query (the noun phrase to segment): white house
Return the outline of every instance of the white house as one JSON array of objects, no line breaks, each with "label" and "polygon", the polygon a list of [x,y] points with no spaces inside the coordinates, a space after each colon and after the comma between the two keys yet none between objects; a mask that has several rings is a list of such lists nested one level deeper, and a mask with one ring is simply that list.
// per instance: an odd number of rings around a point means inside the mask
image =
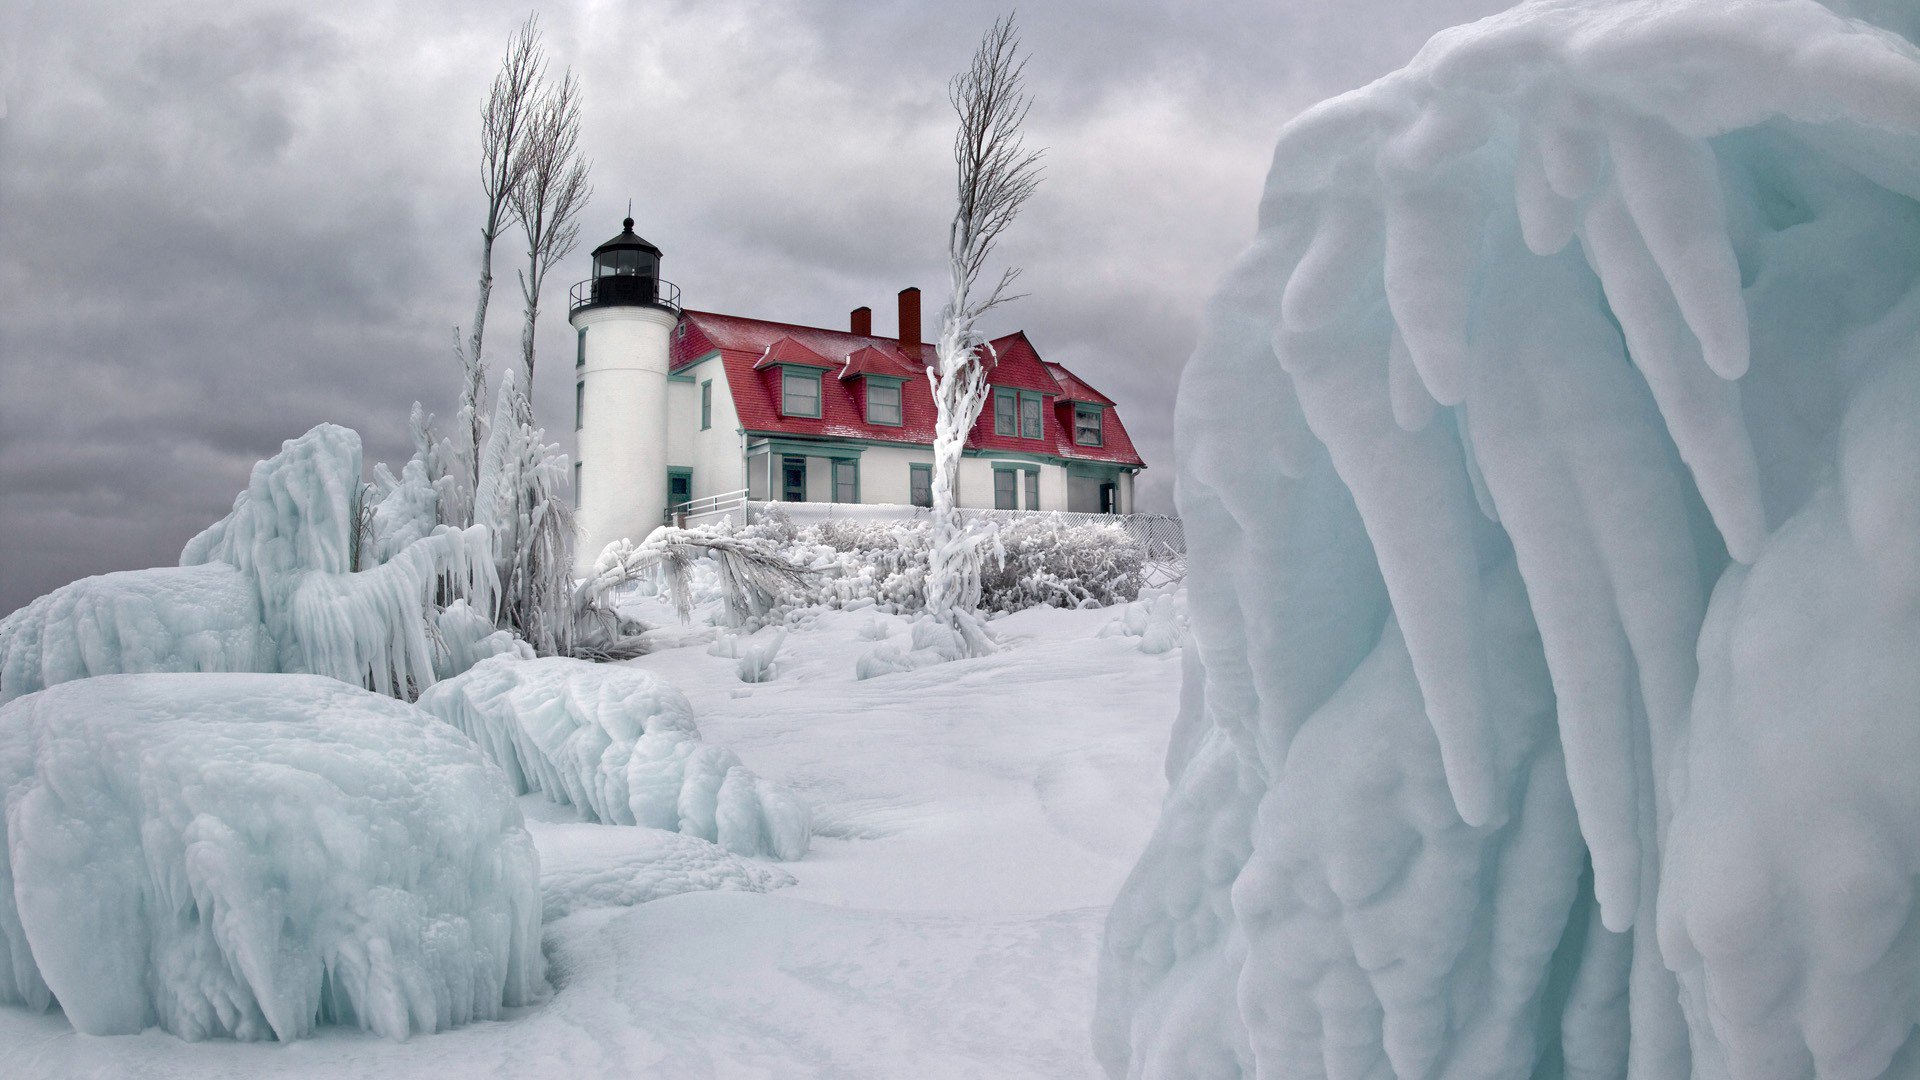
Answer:
[{"label": "white house", "polygon": [[[681,308],[678,288],[659,278],[660,250],[635,234],[629,217],[622,232],[593,251],[593,277],[572,289],[571,322],[577,331],[575,500],[580,552],[590,559],[616,538],[640,539],[663,521],[672,505],[743,490],[752,500],[929,505],[935,413],[927,372],[935,351],[922,337],[919,289],[901,290],[897,337],[874,336],[870,308],[854,309],[848,330],[828,330]],[[968,440],[956,498],[963,507],[1131,513],[1134,474],[1145,467],[1110,400],[1058,364],[1043,360],[1022,332],[993,340],[992,396]]]}]

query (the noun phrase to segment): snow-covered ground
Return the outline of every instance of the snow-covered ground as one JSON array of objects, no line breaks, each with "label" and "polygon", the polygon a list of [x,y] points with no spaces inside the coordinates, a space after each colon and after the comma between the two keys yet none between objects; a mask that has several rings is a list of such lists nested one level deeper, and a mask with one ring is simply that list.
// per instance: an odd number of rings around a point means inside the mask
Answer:
[{"label": "snow-covered ground", "polygon": [[1105,909],[1153,828],[1164,790],[1162,759],[1179,692],[1180,651],[1144,655],[1135,636],[1098,636],[1116,611],[1028,610],[993,623],[1008,648],[993,656],[856,682],[853,660],[874,644],[860,635],[875,618],[904,644],[906,619],[867,612],[822,612],[790,628],[772,682],[743,685],[734,659],[709,653],[712,630],[681,631],[664,606],[647,601],[635,612],[657,625],[657,651],[632,663],[668,678],[690,698],[704,739],[736,752],[753,771],[793,788],[815,811],[814,845],[802,861],[782,863],[703,855],[701,843],[648,829],[581,824],[537,794],[521,800],[542,857],[552,1000],[490,1021],[400,1044],[332,1028],[294,1044],[187,1043],[157,1030],[109,1039],[76,1034],[61,1015],[0,1008],[0,1045],[7,1077],[549,1076],[554,1077],[1097,1077],[1089,1043],[1095,964]]}]

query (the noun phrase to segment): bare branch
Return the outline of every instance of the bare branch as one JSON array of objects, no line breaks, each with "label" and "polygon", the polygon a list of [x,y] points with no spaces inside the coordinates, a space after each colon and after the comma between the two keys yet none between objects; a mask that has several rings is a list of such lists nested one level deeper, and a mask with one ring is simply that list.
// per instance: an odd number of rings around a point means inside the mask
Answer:
[{"label": "bare branch", "polygon": [[530,14],[511,35],[481,114],[481,180],[487,206],[481,229],[482,248],[478,295],[469,337],[463,345],[456,330],[455,354],[462,370],[463,382],[458,412],[463,422],[459,437],[466,466],[462,480],[469,487],[477,484],[480,449],[486,424],[483,403],[488,377],[483,351],[484,331],[493,282],[491,266],[494,241],[511,213],[510,196],[518,181],[524,158],[521,149],[544,76],[545,61],[537,15]]},{"label": "bare branch", "polygon": [[578,216],[590,197],[589,165],[579,144],[580,98],[578,78],[568,69],[559,82],[548,86],[529,120],[521,150],[517,181],[510,193],[511,206],[527,244],[528,265],[520,280],[526,315],[522,333],[523,377],[530,392],[534,367],[534,332],[544,279],[549,269],[573,251],[578,239]]}]

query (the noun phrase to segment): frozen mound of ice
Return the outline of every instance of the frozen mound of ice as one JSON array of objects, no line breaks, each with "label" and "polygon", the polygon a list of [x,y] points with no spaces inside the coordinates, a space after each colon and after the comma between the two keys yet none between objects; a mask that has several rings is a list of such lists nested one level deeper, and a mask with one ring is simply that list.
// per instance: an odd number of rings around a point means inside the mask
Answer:
[{"label": "frozen mound of ice", "polygon": [[1912,5],[1850,5],[1846,14],[1802,0],[1553,0],[1439,34],[1405,70],[1305,113],[1281,134],[1253,242],[1214,298],[1178,402],[1179,503],[1190,541],[1188,685],[1168,762],[1173,787],[1157,833],[1109,916],[1095,1039],[1113,1076],[1810,1078],[1906,1078],[1920,1070],[1920,560],[1920,54],[1899,32],[1920,27]]},{"label": "frozen mound of ice", "polygon": [[546,823],[531,826],[544,852],[540,875],[545,919],[549,922],[580,910],[638,905],[677,894],[700,891],[767,892],[795,884],[792,876],[776,866],[735,855],[708,841],[678,833],[648,828],[617,829],[590,823]]},{"label": "frozen mound of ice", "polygon": [[102,674],[183,671],[220,672],[270,670],[277,665],[276,647],[262,622],[258,595],[247,578],[229,564],[108,573],[74,582],[42,597],[0,622],[0,702],[49,685]]},{"label": "frozen mound of ice", "polygon": [[438,684],[422,695],[417,704],[470,736],[504,770],[517,792],[539,791],[606,824],[646,826],[695,836],[737,854],[791,860],[804,856],[811,839],[811,813],[788,789],[748,771],[731,751],[701,742],[687,699],[671,685],[640,669],[555,657],[530,660],[498,656]]},{"label": "frozen mound of ice", "polygon": [[354,1026],[399,1039],[497,1015],[501,1007],[532,1003],[543,991],[538,856],[501,776],[466,739],[405,703],[318,676],[157,674],[108,676],[58,685],[0,707],[0,791],[5,794],[4,860],[0,862],[0,1001],[43,1009],[56,1000],[76,1030],[95,1035],[131,1033],[156,1024],[183,1038],[295,1039],[326,1023]]},{"label": "frozen mound of ice", "polygon": [[[385,486],[385,498],[369,505],[362,495],[360,439],[352,430],[322,423],[257,465],[230,514],[188,542],[179,567],[123,572],[79,580],[0,620],[0,702],[75,678],[112,673],[253,671],[321,674],[402,696],[482,656],[515,650],[512,643],[459,619],[449,622],[439,605],[449,599],[471,601],[468,614],[491,609],[496,588],[489,535],[484,528],[427,527],[433,493],[419,469]],[[360,536],[361,509],[369,509],[371,533]]]}]

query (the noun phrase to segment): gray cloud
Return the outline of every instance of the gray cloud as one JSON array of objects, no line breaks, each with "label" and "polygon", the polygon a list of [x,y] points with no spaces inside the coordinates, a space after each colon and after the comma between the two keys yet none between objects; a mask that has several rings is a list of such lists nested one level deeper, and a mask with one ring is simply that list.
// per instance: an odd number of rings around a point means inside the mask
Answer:
[{"label": "gray cloud", "polygon": [[[477,104],[521,3],[461,3],[31,0],[0,14],[0,613],[82,574],[172,562],[186,538],[226,511],[252,463],[321,419],[358,428],[371,460],[402,458],[409,402],[445,412],[453,393],[452,326],[469,315],[475,273]],[[1000,7],[974,0],[944,3],[663,2],[543,8],[551,56],[581,73],[597,194],[585,217],[583,249],[615,230],[628,198],[691,306],[828,326],[863,303],[890,329],[892,293],[918,283],[938,308],[950,172],[945,82]],[[1034,96],[1030,138],[1048,149],[1046,182],[1005,245],[1029,295],[989,329],[1025,328],[1041,348],[1117,399],[1150,464],[1142,501],[1171,505],[1171,400],[1206,291],[1245,239],[1274,133],[1301,107],[1390,71],[1435,30],[1503,7],[1483,0],[1190,4],[1069,0],[1022,11]],[[582,252],[556,278],[541,320],[538,413],[569,438],[564,287],[585,265]],[[516,246],[498,253],[489,357],[504,361],[517,337]]]}]

